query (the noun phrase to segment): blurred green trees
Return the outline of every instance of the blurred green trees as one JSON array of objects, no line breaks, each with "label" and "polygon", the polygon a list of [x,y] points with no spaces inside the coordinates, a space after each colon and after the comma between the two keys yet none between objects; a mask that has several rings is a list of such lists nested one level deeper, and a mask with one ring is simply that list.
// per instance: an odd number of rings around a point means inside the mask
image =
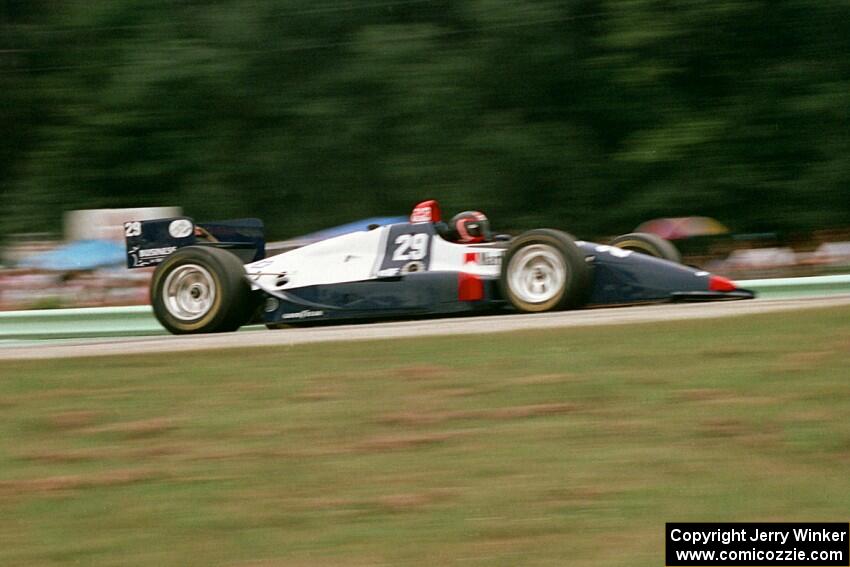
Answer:
[{"label": "blurred green trees", "polygon": [[480,207],[501,227],[559,226],[585,236],[622,232],[651,217],[696,214],[715,216],[736,230],[797,230],[850,225],[850,5],[841,0],[717,1],[603,0],[552,2],[537,0],[221,0],[0,0],[0,233],[57,229],[62,211],[75,208],[175,205],[202,219],[257,215],[267,221],[275,238],[375,214],[405,214],[418,199],[437,197],[448,211]]}]

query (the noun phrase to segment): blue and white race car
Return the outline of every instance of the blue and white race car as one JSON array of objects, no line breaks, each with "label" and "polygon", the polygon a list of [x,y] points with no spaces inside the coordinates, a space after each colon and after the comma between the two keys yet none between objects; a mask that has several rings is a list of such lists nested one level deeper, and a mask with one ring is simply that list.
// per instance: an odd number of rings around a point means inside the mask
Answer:
[{"label": "blue and white race car", "polygon": [[124,224],[129,268],[157,266],[151,281],[150,298],[156,317],[167,330],[176,334],[234,331],[246,323],[261,322],[270,328],[319,322],[509,311],[529,313],[649,302],[746,299],[754,297],[752,292],[739,289],[725,278],[681,264],[676,250],[670,243],[651,234],[634,233],[618,237],[608,244],[579,241],[563,231],[548,229],[531,230],[515,237],[491,234],[486,216],[469,210],[444,223],[437,201],[426,201],[416,206],[408,222],[381,226],[338,236],[266,258],[262,223],[256,219],[197,224],[187,217],[128,222]]}]

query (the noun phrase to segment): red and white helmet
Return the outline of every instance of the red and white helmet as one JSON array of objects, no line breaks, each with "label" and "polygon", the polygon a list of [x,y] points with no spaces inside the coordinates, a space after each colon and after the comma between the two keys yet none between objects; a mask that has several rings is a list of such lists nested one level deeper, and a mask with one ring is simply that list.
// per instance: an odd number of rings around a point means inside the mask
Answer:
[{"label": "red and white helmet", "polygon": [[491,236],[488,218],[482,213],[478,211],[466,211],[457,214],[451,220],[449,226],[453,237],[456,242],[464,244],[468,244],[484,242],[490,240]]}]

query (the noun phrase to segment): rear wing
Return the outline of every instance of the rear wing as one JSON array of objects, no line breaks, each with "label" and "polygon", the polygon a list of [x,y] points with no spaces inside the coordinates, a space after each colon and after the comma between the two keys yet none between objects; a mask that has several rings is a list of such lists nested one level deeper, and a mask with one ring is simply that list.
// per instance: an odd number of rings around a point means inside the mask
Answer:
[{"label": "rear wing", "polygon": [[265,240],[262,220],[251,218],[205,223],[195,223],[190,217],[173,217],[169,218],[125,222],[124,226],[127,260],[127,267],[131,269],[154,266],[160,263],[176,250],[188,246],[211,246],[230,250],[245,263],[256,261],[265,257]]}]

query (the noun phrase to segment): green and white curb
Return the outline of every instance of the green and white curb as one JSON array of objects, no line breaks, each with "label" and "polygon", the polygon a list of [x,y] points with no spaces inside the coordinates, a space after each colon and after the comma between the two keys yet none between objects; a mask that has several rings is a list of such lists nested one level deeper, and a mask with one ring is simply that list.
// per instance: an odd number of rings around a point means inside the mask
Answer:
[{"label": "green and white curb", "polygon": [[155,319],[150,306],[125,306],[118,307],[55,309],[0,312],[0,340],[17,339],[41,339],[80,338],[123,335],[130,336],[165,334],[166,332]]},{"label": "green and white curb", "polygon": [[734,282],[739,287],[756,291],[761,298],[816,296],[850,293],[850,275],[830,275],[828,276],[819,276],[788,278],[779,278],[744,280]]}]

